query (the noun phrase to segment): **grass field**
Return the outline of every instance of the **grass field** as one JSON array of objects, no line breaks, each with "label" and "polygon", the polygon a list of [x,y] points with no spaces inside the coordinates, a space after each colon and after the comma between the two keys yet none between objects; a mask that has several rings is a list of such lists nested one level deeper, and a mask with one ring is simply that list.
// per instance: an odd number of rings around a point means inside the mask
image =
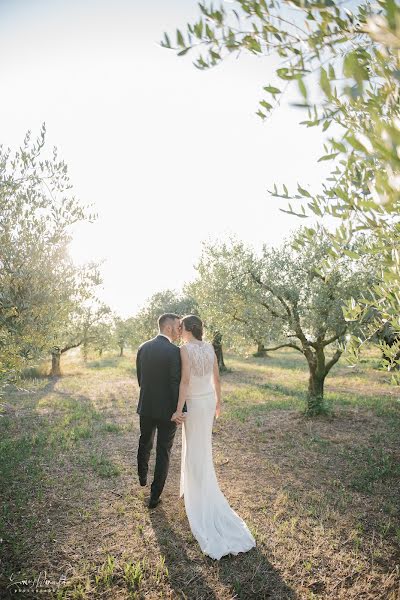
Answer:
[{"label": "grass field", "polygon": [[248,553],[215,561],[203,556],[191,534],[178,493],[181,433],[177,434],[162,504],[151,512],[147,509],[148,488],[140,488],[136,477],[136,454],[138,437],[137,394],[133,356],[120,358],[109,356],[83,364],[74,356],[64,366],[65,376],[58,380],[29,377],[18,390],[8,390],[0,423],[0,554],[0,599],[17,598],[97,599],[117,600],[130,598],[245,599],[375,599],[396,600],[400,598],[400,443],[400,388],[390,386],[388,374],[375,370],[379,359],[371,355],[351,370],[343,364],[336,365],[326,383],[326,394],[332,414],[309,421],[302,414],[307,375],[301,355],[282,351],[267,359],[227,357],[228,373],[223,376],[223,412],[215,427],[213,437],[214,458],[219,482],[232,507],[244,518],[257,540],[257,547]]}]

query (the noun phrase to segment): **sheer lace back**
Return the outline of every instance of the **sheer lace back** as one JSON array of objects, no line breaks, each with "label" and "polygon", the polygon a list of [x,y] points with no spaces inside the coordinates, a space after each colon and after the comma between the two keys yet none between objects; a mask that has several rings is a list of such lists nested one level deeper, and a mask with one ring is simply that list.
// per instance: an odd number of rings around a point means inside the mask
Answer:
[{"label": "sheer lace back", "polygon": [[214,359],[215,353],[212,344],[205,342],[198,343],[194,342],[190,342],[185,344],[189,359],[191,374],[197,376],[203,376],[210,375],[213,369]]}]

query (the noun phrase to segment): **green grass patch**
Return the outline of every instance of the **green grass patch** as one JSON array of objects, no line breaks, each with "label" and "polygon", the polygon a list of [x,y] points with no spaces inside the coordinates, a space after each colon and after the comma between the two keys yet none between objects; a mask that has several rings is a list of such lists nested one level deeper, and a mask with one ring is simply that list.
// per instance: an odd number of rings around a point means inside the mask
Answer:
[{"label": "green grass patch", "polygon": [[94,453],[90,458],[90,464],[93,470],[99,477],[104,478],[115,477],[120,475],[120,470],[118,466],[113,463],[110,459],[103,454],[98,455]]},{"label": "green grass patch", "polygon": [[108,433],[120,433],[124,430],[117,424],[112,422],[108,422],[103,424],[102,424],[100,429],[105,432]]},{"label": "green grass patch", "polygon": [[135,376],[136,372],[136,365],[135,358],[132,354],[127,356],[104,356],[104,357],[88,361],[86,364],[87,369],[93,370],[95,371],[108,372],[115,374],[115,372],[131,376]]},{"label": "green grass patch", "polygon": [[[217,563],[203,556],[191,534],[177,490],[165,493],[162,505],[150,514],[147,508],[148,489],[139,488],[134,464],[139,424],[134,416],[137,394],[133,354],[122,357],[108,355],[85,364],[75,356],[64,361],[65,376],[56,381],[28,375],[19,390],[7,390],[5,401],[16,409],[0,417],[0,535],[6,548],[0,584],[23,566],[28,579],[40,564],[56,565],[59,548],[71,554],[62,558],[72,565],[72,574],[55,596],[59,600],[100,598],[205,597],[291,597],[290,590],[299,596],[332,598],[350,591],[349,599],[394,590],[395,546],[400,540],[399,510],[398,506],[400,403],[386,376],[374,370],[378,359],[370,356],[352,371],[340,362],[327,378],[326,403],[333,411],[329,418],[305,419],[301,415],[305,409],[308,373],[304,359],[292,352],[279,352],[268,358],[225,356],[229,371],[222,376],[223,400],[222,420],[214,439],[220,461],[219,478],[257,539],[257,549],[238,557],[226,557]],[[178,460],[171,461],[171,476],[179,480],[179,447],[174,447]],[[348,582],[346,589],[337,587],[337,581]],[[290,587],[280,576],[289,573]],[[280,566],[274,576],[274,563]]]},{"label": "green grass patch", "polygon": [[347,448],[341,451],[341,456],[348,461],[352,472],[351,481],[350,481],[352,488],[358,491],[370,493],[373,491],[375,484],[382,482],[389,479],[398,479],[400,476],[400,465],[393,453],[383,447],[374,447],[355,445],[351,448]]},{"label": "green grass patch", "polygon": [[256,417],[272,410],[279,410],[292,409],[300,406],[293,396],[278,395],[275,397],[262,386],[247,386],[244,388],[240,388],[225,393],[223,397],[224,411],[225,418],[236,419],[244,423],[250,417]]}]

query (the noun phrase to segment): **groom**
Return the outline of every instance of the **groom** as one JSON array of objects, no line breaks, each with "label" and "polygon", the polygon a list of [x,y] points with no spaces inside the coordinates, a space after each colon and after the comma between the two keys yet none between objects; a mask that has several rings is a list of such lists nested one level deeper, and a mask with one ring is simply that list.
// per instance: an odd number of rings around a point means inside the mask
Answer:
[{"label": "groom", "polygon": [[149,508],[153,508],[159,504],[161,495],[168,473],[170,454],[176,432],[177,424],[182,424],[182,418],[171,421],[172,416],[176,410],[178,399],[181,374],[181,362],[179,348],[173,342],[179,339],[181,332],[180,317],[173,313],[167,313],[160,316],[158,320],[159,334],[154,338],[145,342],[139,347],[136,359],[137,377],[140,389],[140,394],[137,412],[140,416],[140,434],[137,458],[139,480],[141,486],[145,486],[147,482],[148,464],[157,428],[156,460],[149,504]]}]

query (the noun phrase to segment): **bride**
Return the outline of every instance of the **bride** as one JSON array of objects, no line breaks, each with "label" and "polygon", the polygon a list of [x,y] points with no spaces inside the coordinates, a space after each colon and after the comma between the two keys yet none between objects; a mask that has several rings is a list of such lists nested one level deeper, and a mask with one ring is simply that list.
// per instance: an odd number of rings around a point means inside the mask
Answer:
[{"label": "bride", "polygon": [[192,533],[197,540],[203,552],[215,560],[225,555],[248,551],[255,546],[255,541],[246,524],[230,506],[219,487],[214,468],[212,454],[212,431],[214,415],[218,418],[221,404],[221,391],[217,359],[212,344],[202,341],[203,333],[202,321],[197,316],[189,315],[181,320],[183,344],[180,349],[182,365],[182,371],[177,409],[171,419],[183,418],[182,411],[186,401],[187,412],[182,431],[182,446],[180,496],[184,496],[185,507]]}]

